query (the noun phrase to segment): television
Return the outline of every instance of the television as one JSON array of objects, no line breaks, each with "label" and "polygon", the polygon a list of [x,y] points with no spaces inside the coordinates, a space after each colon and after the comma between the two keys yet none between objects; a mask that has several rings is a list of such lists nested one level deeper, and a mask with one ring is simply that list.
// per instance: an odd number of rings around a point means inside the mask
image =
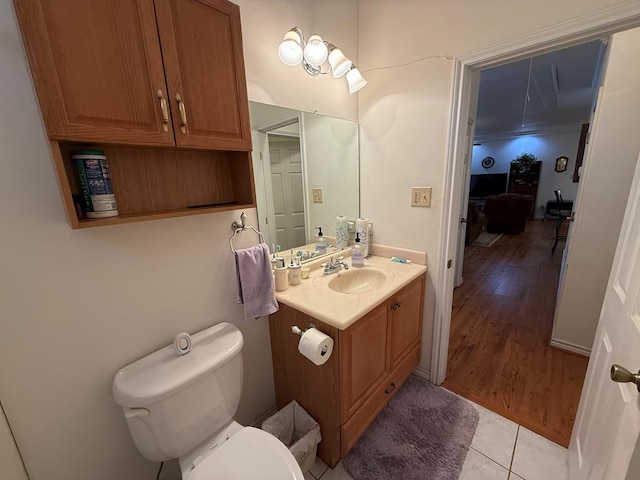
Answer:
[{"label": "television", "polygon": [[497,173],[495,174],[472,174],[471,177],[469,197],[473,199],[481,199],[491,195],[496,195],[506,193],[507,187],[508,173]]}]

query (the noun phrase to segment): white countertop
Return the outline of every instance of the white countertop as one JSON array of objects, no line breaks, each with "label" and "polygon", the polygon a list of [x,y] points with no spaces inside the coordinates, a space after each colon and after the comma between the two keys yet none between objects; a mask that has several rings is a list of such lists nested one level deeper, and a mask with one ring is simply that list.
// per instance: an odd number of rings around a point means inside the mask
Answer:
[{"label": "white countertop", "polygon": [[[414,263],[404,264],[391,261],[388,257],[371,256],[365,260],[365,265],[362,269],[374,268],[385,273],[386,281],[378,288],[365,293],[353,294],[340,293],[330,289],[328,285],[329,281],[336,276],[341,275],[343,271],[325,276],[320,264],[329,259],[325,258],[306,264],[312,268],[308,279],[303,279],[300,285],[289,285],[287,290],[276,292],[278,302],[285,304],[339,329],[344,330],[402,288],[410,283],[421,275],[427,270],[425,266]],[[351,271],[351,260],[348,256],[345,260]]]}]

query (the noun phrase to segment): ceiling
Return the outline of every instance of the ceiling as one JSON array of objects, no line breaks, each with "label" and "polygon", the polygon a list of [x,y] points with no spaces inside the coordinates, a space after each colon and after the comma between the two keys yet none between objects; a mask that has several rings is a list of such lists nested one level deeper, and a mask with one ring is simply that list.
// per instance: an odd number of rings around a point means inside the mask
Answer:
[{"label": "ceiling", "polygon": [[[596,90],[597,80],[604,52],[604,43],[599,40],[481,71],[475,141],[546,131],[555,131],[577,127],[589,121],[590,113]],[[527,86],[529,93],[525,112],[525,100],[527,96]]]}]

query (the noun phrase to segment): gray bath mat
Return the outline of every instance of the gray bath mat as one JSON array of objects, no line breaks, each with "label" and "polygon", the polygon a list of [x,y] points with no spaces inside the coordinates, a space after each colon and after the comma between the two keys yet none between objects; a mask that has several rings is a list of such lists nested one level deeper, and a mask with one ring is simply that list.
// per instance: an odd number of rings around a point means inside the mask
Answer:
[{"label": "gray bath mat", "polygon": [[343,461],[346,471],[356,480],[457,480],[477,426],[479,417],[478,411],[469,403],[454,394],[419,377],[411,375],[388,404],[369,427]]}]

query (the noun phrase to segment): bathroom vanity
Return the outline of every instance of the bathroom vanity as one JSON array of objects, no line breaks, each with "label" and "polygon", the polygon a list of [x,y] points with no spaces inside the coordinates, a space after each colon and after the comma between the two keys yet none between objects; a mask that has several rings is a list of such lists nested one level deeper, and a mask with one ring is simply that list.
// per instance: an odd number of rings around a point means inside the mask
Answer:
[{"label": "bathroom vanity", "polygon": [[[295,398],[321,426],[322,441],[318,446],[318,455],[332,468],[353,447],[361,435],[418,364],[420,356],[426,266],[412,264],[396,264],[387,258],[371,257],[364,268],[347,270],[331,275],[323,275],[322,268],[314,267],[308,280],[277,294],[280,310],[270,316],[270,330],[277,404],[279,409]],[[312,324],[334,340],[333,354],[324,365],[318,367],[298,352],[299,336],[293,334],[291,328],[296,325],[304,330]]]}]

